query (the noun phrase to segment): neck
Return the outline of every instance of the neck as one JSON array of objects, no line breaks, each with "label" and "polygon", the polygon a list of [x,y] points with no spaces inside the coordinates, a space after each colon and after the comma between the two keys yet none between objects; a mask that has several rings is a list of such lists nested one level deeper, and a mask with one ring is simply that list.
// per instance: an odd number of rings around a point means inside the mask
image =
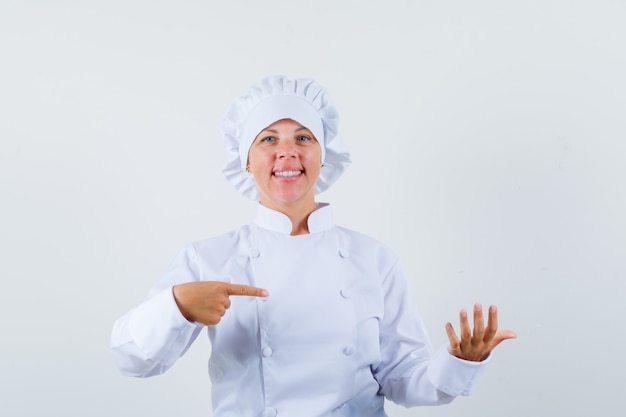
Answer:
[{"label": "neck", "polygon": [[283,205],[277,204],[267,204],[263,201],[260,203],[273,210],[278,211],[286,215],[290,220],[292,224],[292,230],[290,234],[293,236],[297,235],[308,234],[309,232],[308,223],[308,219],[311,213],[316,210],[317,206],[313,200],[300,203],[292,203]]}]

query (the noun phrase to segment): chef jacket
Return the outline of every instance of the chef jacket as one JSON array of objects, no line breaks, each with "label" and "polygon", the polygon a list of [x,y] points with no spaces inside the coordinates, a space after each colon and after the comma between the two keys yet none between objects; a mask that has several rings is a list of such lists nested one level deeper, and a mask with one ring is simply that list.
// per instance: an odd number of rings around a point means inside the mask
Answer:
[{"label": "chef jacket", "polygon": [[204,326],[185,319],[177,307],[172,291],[174,285],[192,281],[223,281],[266,288],[270,295],[264,298],[232,296],[231,306],[218,324],[207,327],[211,345],[209,372],[212,388],[213,415],[217,417],[316,416],[384,416],[384,397],[404,406],[447,403],[459,395],[469,395],[486,362],[465,361],[450,355],[445,347],[433,353],[425,327],[412,299],[405,275],[396,255],[386,246],[368,236],[334,225],[330,205],[320,203],[308,220],[309,234],[291,236],[292,225],[288,217],[259,204],[254,222],[227,234],[193,243],[182,251],[141,304],[116,321],[111,338],[111,350],[114,363],[126,375],[145,377],[163,373],[187,350]]}]

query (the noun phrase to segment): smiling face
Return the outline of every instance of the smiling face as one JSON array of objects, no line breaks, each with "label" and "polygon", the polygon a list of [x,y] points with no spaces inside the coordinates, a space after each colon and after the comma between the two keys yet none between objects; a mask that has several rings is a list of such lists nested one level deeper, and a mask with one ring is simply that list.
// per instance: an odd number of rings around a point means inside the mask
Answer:
[{"label": "smiling face", "polygon": [[296,208],[308,209],[313,210],[315,206],[314,198],[315,184],[320,174],[321,156],[321,147],[311,131],[294,120],[288,119],[283,119],[273,123],[258,134],[250,147],[248,158],[250,170],[254,177],[259,191],[260,201],[264,206],[283,212]]}]

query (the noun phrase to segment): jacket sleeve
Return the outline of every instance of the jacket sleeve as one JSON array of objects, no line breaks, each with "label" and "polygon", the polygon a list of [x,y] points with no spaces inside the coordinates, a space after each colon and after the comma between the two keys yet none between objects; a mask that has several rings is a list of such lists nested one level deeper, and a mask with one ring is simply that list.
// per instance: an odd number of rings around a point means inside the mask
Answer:
[{"label": "jacket sleeve", "polygon": [[196,250],[191,245],[179,254],[171,264],[164,275],[150,291],[143,302],[118,319],[114,324],[110,344],[111,354],[114,364],[124,375],[140,377],[145,377],[161,374],[171,367],[179,357],[185,353],[202,329],[203,325],[187,321],[178,308],[174,299],[172,289],[175,284],[200,280]]},{"label": "jacket sleeve", "polygon": [[445,346],[434,353],[424,324],[411,297],[403,269],[397,261],[383,281],[385,305],[383,316],[380,323],[380,342],[381,362],[373,371],[381,387],[381,392],[388,398],[398,404],[407,406],[443,404],[451,402],[457,396],[470,394],[478,377],[482,372],[488,360],[481,362],[474,362],[462,360],[450,354]]}]

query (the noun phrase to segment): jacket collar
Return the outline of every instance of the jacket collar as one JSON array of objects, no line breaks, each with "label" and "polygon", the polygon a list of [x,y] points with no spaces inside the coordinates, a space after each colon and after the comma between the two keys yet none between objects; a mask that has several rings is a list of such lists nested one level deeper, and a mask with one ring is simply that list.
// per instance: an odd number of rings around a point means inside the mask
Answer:
[{"label": "jacket collar", "polygon": [[[280,212],[268,208],[259,203],[257,206],[257,211],[253,223],[259,227],[280,233],[289,235],[292,230],[292,224],[288,216]],[[310,234],[318,233],[329,229],[334,226],[331,206],[327,203],[316,203],[316,210],[309,215],[308,224]]]}]

